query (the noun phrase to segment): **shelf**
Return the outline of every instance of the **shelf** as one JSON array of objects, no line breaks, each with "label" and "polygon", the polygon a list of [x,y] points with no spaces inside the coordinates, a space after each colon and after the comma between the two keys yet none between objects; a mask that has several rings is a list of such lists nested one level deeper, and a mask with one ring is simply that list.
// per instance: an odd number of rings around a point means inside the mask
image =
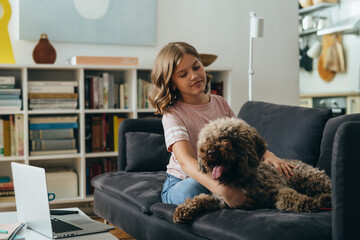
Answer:
[{"label": "shelf", "polygon": [[82,156],[79,154],[61,154],[57,155],[53,154],[55,155],[51,155],[35,156],[29,156],[29,160],[45,160],[62,159],[68,159],[79,158]]},{"label": "shelf", "polygon": [[317,32],[319,30],[315,29],[308,29],[310,30],[306,30],[299,33],[300,38],[302,36],[313,34]]},{"label": "shelf", "polygon": [[4,157],[0,157],[0,162],[16,161],[24,161],[25,157],[23,156],[6,156]]},{"label": "shelf", "polygon": [[315,11],[322,10],[322,9],[332,7],[338,4],[339,3],[319,3],[321,4],[312,5],[312,6],[300,9],[298,13],[300,14],[298,15],[305,15],[311,13]]},{"label": "shelf", "polygon": [[87,114],[91,114],[108,113],[129,113],[135,111],[132,109],[85,109],[85,113]]},{"label": "shelf", "polygon": [[[0,175],[12,178],[11,169],[11,162],[15,161],[31,165],[43,167],[50,166],[68,166],[74,169],[78,176],[78,181],[77,186],[78,192],[78,196],[64,199],[57,199],[50,204],[93,201],[93,196],[87,194],[90,181],[86,173],[89,166],[101,165],[100,173],[114,170],[116,166],[118,153],[117,151],[107,152],[86,152],[86,150],[92,151],[93,145],[92,139],[98,140],[98,137],[103,138],[105,130],[110,140],[105,144],[107,149],[115,149],[115,141],[114,134],[119,130],[113,125],[113,134],[107,129],[111,130],[110,124],[106,125],[109,121],[117,119],[117,123],[126,118],[158,117],[154,115],[155,109],[143,109],[137,108],[139,99],[137,95],[141,86],[138,79],[149,79],[151,72],[151,68],[119,66],[76,66],[45,64],[0,64],[0,76],[9,76],[10,74],[15,76],[16,87],[22,88],[22,102],[23,110],[0,110],[0,117],[3,119],[10,119],[9,115],[23,115],[24,122],[21,126],[23,127],[23,147],[25,156],[18,156],[0,157]],[[50,155],[31,156],[31,144],[29,124],[29,118],[34,117],[43,116],[62,117],[62,115],[77,115],[78,128],[73,132],[76,143],[77,153],[68,154]],[[77,81],[78,85],[74,92],[78,94],[78,105],[76,109],[28,109],[29,105],[27,82],[38,80],[49,81]],[[127,83],[128,102],[127,109],[87,109],[86,100],[89,100],[87,80],[86,76],[91,75],[100,77],[106,72],[114,76],[114,83],[121,84]],[[219,68],[215,69],[205,69],[212,73],[214,81],[224,81],[223,91],[225,99],[229,96],[230,73],[231,69],[225,68]],[[105,115],[105,124],[101,123],[101,132],[99,135],[99,125],[93,125],[90,118],[94,118]],[[8,202],[4,203],[0,201],[0,211],[6,207],[15,207],[15,202]],[[88,137],[95,136],[94,138],[90,138],[90,143]],[[105,164],[111,163],[110,167]],[[93,134],[92,130],[97,131]]]},{"label": "shelf", "polygon": [[80,110],[76,109],[62,109],[58,110],[30,110],[29,109],[28,114],[34,114],[32,115],[41,114],[48,114],[46,115],[51,114],[79,114],[80,112]]},{"label": "shelf", "polygon": [[85,156],[87,158],[92,158],[107,157],[117,157],[118,153],[116,152],[96,152],[94,153],[86,153]]},{"label": "shelf", "polygon": [[337,23],[330,27],[317,31],[317,35],[321,36],[322,35],[330,34],[334,33],[351,34],[359,34],[360,30],[360,15],[353,17]]}]

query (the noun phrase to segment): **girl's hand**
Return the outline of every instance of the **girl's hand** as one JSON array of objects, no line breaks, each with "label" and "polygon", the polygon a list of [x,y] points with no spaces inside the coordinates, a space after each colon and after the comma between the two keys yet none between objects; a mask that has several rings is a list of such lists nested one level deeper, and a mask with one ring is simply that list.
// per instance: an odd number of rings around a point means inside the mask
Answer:
[{"label": "girl's hand", "polygon": [[275,167],[279,173],[289,178],[293,175],[293,173],[292,169],[296,168],[298,167],[277,157],[276,155],[269,151],[265,151],[267,152],[264,155],[264,162],[269,164]]},{"label": "girl's hand", "polygon": [[229,186],[225,186],[224,185],[222,193],[223,192],[222,196],[227,205],[231,208],[249,209],[253,209],[255,204],[254,200],[246,196],[240,189]]}]

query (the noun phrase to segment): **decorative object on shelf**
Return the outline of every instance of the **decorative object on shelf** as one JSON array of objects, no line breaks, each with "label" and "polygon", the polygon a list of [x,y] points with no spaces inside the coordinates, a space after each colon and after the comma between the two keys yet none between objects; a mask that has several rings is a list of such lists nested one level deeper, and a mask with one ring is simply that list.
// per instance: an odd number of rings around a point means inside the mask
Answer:
[{"label": "decorative object on shelf", "polygon": [[209,54],[199,54],[201,61],[204,67],[206,67],[213,63],[217,58],[217,55]]},{"label": "decorative object on shelf", "polygon": [[299,3],[302,8],[305,8],[310,6],[313,5],[313,0],[299,0]]},{"label": "decorative object on shelf", "polygon": [[38,44],[35,47],[33,51],[33,58],[36,63],[40,63],[51,64],[55,62],[56,58],[56,52],[54,47],[49,42],[47,34],[43,33],[44,34],[41,34]]},{"label": "decorative object on shelf", "polygon": [[12,11],[11,6],[8,0],[0,0],[0,4],[2,7],[2,16],[0,16],[0,63],[15,63],[11,42],[8,30],[8,23],[10,19]]},{"label": "decorative object on shelf", "polygon": [[254,74],[254,72],[252,68],[253,63],[252,59],[253,51],[253,38],[259,38],[263,37],[264,19],[265,18],[260,18],[256,16],[255,12],[250,12],[250,36],[249,55],[249,68],[248,72],[249,76],[249,101],[252,101],[252,77]]}]

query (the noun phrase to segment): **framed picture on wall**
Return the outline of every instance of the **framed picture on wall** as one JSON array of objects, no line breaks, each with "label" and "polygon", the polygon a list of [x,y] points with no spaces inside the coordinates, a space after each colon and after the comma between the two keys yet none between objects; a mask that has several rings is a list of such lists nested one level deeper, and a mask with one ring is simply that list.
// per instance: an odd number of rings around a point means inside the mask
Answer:
[{"label": "framed picture on wall", "polygon": [[27,40],[38,40],[41,33],[46,33],[51,41],[108,44],[139,45],[152,46],[156,44],[156,0],[56,0],[21,0],[19,4],[20,11],[19,18],[19,33],[20,39]]}]

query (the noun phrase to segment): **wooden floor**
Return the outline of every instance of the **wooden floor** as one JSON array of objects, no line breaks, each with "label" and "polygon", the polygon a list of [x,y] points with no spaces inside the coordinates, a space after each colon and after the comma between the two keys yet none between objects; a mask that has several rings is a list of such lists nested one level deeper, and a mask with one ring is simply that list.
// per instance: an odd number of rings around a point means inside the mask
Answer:
[{"label": "wooden floor", "polygon": [[[128,234],[120,229],[119,229],[114,226],[115,228],[115,230],[110,231],[110,233],[119,239],[124,240],[136,240],[133,238]],[[92,219],[102,222],[104,222],[104,220],[102,218],[98,217],[92,217]],[[110,224],[111,225],[113,226],[114,225]]]}]

